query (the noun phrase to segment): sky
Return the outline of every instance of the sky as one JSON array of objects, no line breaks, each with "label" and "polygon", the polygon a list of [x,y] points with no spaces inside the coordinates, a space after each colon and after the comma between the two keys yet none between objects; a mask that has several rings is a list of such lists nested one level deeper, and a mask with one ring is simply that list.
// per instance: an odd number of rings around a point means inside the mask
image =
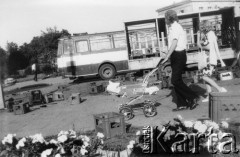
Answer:
[{"label": "sky", "polygon": [[156,10],[162,7],[181,1],[182,0],[0,0],[0,47],[6,49],[7,42],[12,42],[16,43],[20,46],[25,43],[29,43],[33,37],[41,35],[41,31],[46,31],[46,28],[51,27],[51,28],[56,27],[59,31],[63,29],[68,30],[70,34],[83,32],[94,33],[123,30],[124,30],[124,22],[136,20],[140,20],[157,17],[157,13]]}]

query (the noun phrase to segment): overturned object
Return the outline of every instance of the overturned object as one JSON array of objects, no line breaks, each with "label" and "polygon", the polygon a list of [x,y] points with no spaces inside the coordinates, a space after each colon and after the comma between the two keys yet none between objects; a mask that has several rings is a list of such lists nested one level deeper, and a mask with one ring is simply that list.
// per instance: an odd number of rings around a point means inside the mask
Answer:
[{"label": "overturned object", "polygon": [[63,92],[57,91],[58,92],[54,92],[53,95],[53,101],[59,101],[64,100],[64,97]]},{"label": "overturned object", "polygon": [[73,105],[82,103],[81,102],[81,100],[80,93],[72,93],[71,98],[70,96],[72,106]]},{"label": "overturned object", "polygon": [[120,82],[115,82],[109,81],[109,83],[106,89],[109,93],[120,94],[121,92],[122,87],[120,87]]}]

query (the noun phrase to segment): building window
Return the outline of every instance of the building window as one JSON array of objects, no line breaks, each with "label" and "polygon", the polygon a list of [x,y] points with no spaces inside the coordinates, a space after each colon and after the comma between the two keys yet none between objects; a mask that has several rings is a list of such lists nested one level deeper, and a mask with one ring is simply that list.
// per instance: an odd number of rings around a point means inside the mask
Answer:
[{"label": "building window", "polygon": [[199,10],[203,10],[203,7],[199,7]]},{"label": "building window", "polygon": [[184,10],[180,10],[180,13],[184,13]]},{"label": "building window", "polygon": [[213,7],[208,7],[208,10],[211,10],[212,8]]}]

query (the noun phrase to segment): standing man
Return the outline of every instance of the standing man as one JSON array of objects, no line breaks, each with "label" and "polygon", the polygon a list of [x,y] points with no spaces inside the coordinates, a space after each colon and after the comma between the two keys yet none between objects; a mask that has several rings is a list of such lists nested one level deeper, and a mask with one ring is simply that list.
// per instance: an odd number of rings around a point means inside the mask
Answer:
[{"label": "standing man", "polygon": [[35,62],[32,66],[32,70],[34,73],[34,81],[37,81],[37,62],[35,60]]},{"label": "standing man", "polygon": [[159,64],[163,64],[170,58],[171,63],[172,73],[171,81],[174,86],[175,94],[176,92],[177,102],[177,108],[173,109],[173,111],[178,111],[185,110],[189,108],[192,110],[198,105],[197,102],[198,97],[196,93],[194,92],[183,82],[182,77],[182,72],[183,72],[186,65],[187,58],[186,53],[187,39],[186,34],[182,27],[178,22],[178,18],[176,12],[172,10],[168,10],[165,14],[165,21],[169,28],[168,41],[169,41],[168,45],[169,47],[168,52],[165,59],[163,61],[159,62]]}]

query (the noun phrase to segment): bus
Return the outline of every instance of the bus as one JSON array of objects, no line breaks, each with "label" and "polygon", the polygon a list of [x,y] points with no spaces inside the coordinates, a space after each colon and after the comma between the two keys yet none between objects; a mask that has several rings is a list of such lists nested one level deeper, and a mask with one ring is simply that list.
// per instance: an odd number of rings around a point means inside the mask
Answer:
[{"label": "bus", "polygon": [[[160,60],[164,59],[168,50],[168,40],[167,36],[168,32],[168,27],[166,26],[164,17],[126,22],[124,24],[125,28],[121,31],[117,31],[91,34],[86,33],[76,34],[70,37],[59,38],[57,63],[59,71],[65,76],[72,78],[93,75],[98,75],[103,79],[111,79],[118,73],[142,70],[155,68]],[[224,60],[232,59],[236,57],[235,52],[239,51],[240,37],[239,29],[240,17],[235,15],[235,7],[229,7],[210,11],[184,14],[179,15],[179,22],[183,27],[187,36],[187,63],[186,70],[196,68],[198,59],[197,35],[200,21],[205,20],[209,20],[212,24],[215,30],[218,40],[221,55]],[[171,69],[170,64],[168,61],[162,68],[162,70],[167,76],[171,76]]]}]

